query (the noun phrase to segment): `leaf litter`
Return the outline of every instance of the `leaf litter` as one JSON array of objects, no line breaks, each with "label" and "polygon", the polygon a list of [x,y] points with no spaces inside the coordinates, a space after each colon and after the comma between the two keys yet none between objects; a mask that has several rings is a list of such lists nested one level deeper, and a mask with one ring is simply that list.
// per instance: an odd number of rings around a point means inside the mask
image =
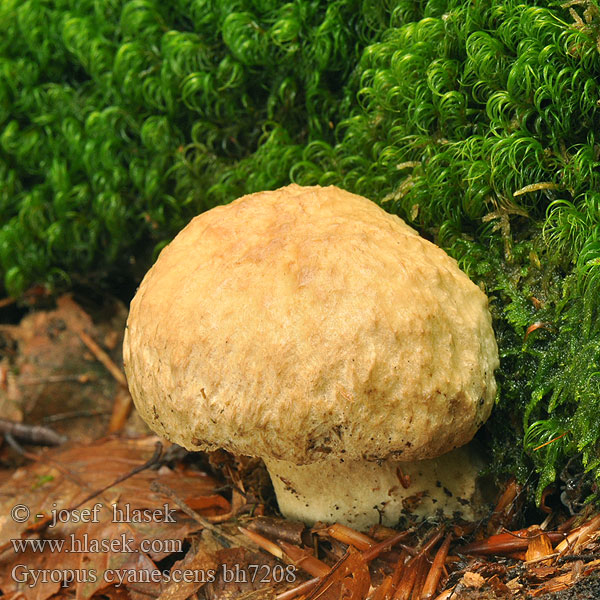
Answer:
[{"label": "leaf litter", "polygon": [[[515,529],[523,491],[513,479],[507,482],[487,520],[479,523],[411,523],[402,531],[376,526],[365,534],[340,524],[318,524],[311,528],[279,518],[271,497],[264,493],[264,468],[255,460],[219,452],[191,457],[182,449],[166,444],[162,454],[157,451],[158,438],[144,433],[129,412],[131,399],[122,385],[119,350],[125,311],[114,311],[109,324],[99,323],[69,296],[58,299],[56,308],[27,315],[20,326],[2,326],[3,348],[7,349],[0,358],[0,415],[4,437],[17,443],[0,449],[0,468],[0,595],[8,600],[85,599],[229,600],[235,598],[253,600],[415,600],[552,598],[575,592],[582,583],[593,586],[600,568],[600,517],[589,505],[572,518],[563,511],[542,507],[548,515],[542,523]],[[29,451],[18,444],[62,442],[64,433],[72,440],[53,449]],[[67,395],[69,414],[80,421],[76,428],[65,427],[59,410]],[[63,423],[56,438],[41,426]],[[36,414],[40,425],[21,422]],[[29,514],[14,512],[15,507],[26,507]]]}]

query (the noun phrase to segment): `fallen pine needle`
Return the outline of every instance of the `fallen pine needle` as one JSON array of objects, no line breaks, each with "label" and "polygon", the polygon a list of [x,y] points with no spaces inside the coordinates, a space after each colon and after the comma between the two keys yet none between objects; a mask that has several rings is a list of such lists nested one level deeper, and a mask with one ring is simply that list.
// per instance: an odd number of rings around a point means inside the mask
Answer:
[{"label": "fallen pine needle", "polygon": [[568,431],[564,432],[558,436],[540,445],[533,449],[533,451],[536,451],[560,439],[566,435],[567,435]]},{"label": "fallen pine needle", "polygon": [[75,330],[77,334],[85,345],[94,355],[98,361],[102,363],[118,383],[126,387],[127,387],[127,381],[124,374],[105,351],[96,343],[94,339],[81,328],[77,327]]},{"label": "fallen pine needle", "polygon": [[585,523],[568,534],[566,538],[557,545],[555,549],[560,554],[566,554],[569,549],[572,554],[576,554],[578,549],[587,541],[589,540],[590,535],[597,531],[600,526],[600,514],[597,515]]},{"label": "fallen pine needle", "polygon": [[332,570],[329,566],[305,550],[283,541],[279,541],[279,545],[293,563],[314,577],[324,577]]},{"label": "fallen pine needle", "polygon": [[393,597],[394,600],[409,600],[412,591],[417,577],[419,565],[421,561],[422,556],[417,556],[417,557],[410,559],[407,565],[399,584]]},{"label": "fallen pine needle", "polygon": [[107,433],[113,433],[122,430],[132,409],[132,398],[127,387],[119,385],[116,392],[111,415],[107,431]]},{"label": "fallen pine needle", "polygon": [[264,550],[268,552],[274,556],[280,559],[284,559],[284,553],[282,549],[276,544],[258,533],[245,528],[240,526],[238,530],[248,537],[251,541]]},{"label": "fallen pine needle", "polygon": [[[530,541],[534,536],[526,531],[505,533],[494,535],[480,541],[465,545],[458,549],[459,552],[465,554],[490,555],[503,555],[527,549]],[[551,543],[562,542],[565,538],[565,534],[558,532],[548,532],[544,535],[547,535]],[[539,536],[542,532],[534,534]]]},{"label": "fallen pine needle", "polygon": [[192,509],[171,489],[155,479],[150,486],[150,490],[163,494],[172,499],[175,504],[186,514],[206,529],[212,532],[216,537],[226,541],[235,547],[242,546],[254,552],[255,548],[249,544],[245,544],[242,539],[239,539],[228,533],[219,526],[214,524]]},{"label": "fallen pine needle", "polygon": [[379,586],[376,591],[371,600],[390,600],[391,596],[393,592],[393,585],[392,576],[388,575]]},{"label": "fallen pine needle", "polygon": [[409,535],[410,531],[403,531],[384,540],[373,546],[363,554],[363,557],[366,562],[369,562],[378,556],[384,551],[389,549],[407,536]]},{"label": "fallen pine needle", "polygon": [[437,552],[422,589],[421,596],[422,600],[428,600],[433,597],[436,591],[448,553],[452,537],[449,533]]},{"label": "fallen pine needle", "polygon": [[516,503],[522,488],[514,477],[511,477],[507,483],[504,490],[500,496],[487,525],[487,533],[498,533],[502,526],[510,520],[515,509]]},{"label": "fallen pine needle", "polygon": [[313,578],[291,589],[281,593],[276,596],[274,600],[292,600],[303,594],[311,592],[320,582],[322,578]]},{"label": "fallen pine needle", "polygon": [[368,565],[362,553],[349,549],[349,551],[332,567],[330,571],[313,590],[306,599],[309,600],[316,600],[322,597],[327,590],[339,588],[340,597],[349,600],[365,600],[371,587],[371,579]]},{"label": "fallen pine needle", "polygon": [[551,328],[551,324],[550,323],[540,322],[536,322],[529,326],[526,331],[524,338],[526,340],[529,335],[535,331],[539,329],[547,329]]},{"label": "fallen pine needle", "polygon": [[417,570],[417,574],[411,597],[412,600],[420,600],[422,596],[422,592],[425,581],[427,576],[428,570],[428,563],[426,558],[424,554],[419,557]]},{"label": "fallen pine needle", "polygon": [[345,544],[354,546],[359,550],[367,550],[376,545],[375,541],[367,536],[347,526],[337,523],[327,528],[326,530],[329,536]]}]

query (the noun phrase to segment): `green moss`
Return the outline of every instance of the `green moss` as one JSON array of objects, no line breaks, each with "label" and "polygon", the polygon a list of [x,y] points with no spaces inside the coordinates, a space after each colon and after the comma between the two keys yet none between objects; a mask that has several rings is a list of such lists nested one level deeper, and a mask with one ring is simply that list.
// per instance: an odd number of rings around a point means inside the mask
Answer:
[{"label": "green moss", "polygon": [[17,295],[36,280],[59,288],[84,279],[109,287],[117,274],[134,277],[193,214],[246,193],[288,184],[335,184],[378,201],[445,248],[489,294],[501,356],[498,405],[484,432],[493,454],[495,471],[525,474],[536,467],[538,495],[573,456],[594,479],[599,476],[600,340],[598,305],[600,278],[600,104],[600,9],[595,1],[582,0],[562,7],[560,1],[333,1],[176,1],[6,0],[0,8],[0,126],[0,262],[7,292]]}]

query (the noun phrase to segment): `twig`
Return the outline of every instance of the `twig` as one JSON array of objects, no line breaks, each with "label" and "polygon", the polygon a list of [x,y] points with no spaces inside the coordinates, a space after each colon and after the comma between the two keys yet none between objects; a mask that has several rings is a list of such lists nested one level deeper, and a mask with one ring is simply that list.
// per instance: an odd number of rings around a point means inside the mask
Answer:
[{"label": "twig", "polygon": [[280,539],[279,545],[292,562],[310,575],[323,578],[329,574],[331,570],[331,567],[313,555],[308,551],[288,543]]},{"label": "twig", "polygon": [[155,479],[150,485],[150,489],[155,492],[161,493],[172,499],[175,504],[186,514],[197,522],[204,528],[209,530],[220,539],[229,543],[224,546],[231,544],[234,546],[241,546],[255,552],[255,547],[245,543],[243,538],[238,538],[228,533],[217,525],[215,525],[192,509],[171,489]]},{"label": "twig", "polygon": [[87,347],[92,352],[99,362],[103,364],[119,384],[127,387],[127,381],[122,371],[114,362],[106,352],[96,343],[94,339],[90,336],[80,327],[75,327],[76,332],[82,341]]},{"label": "twig", "polygon": [[69,381],[75,381],[81,383],[87,383],[94,375],[90,373],[84,373],[77,375],[56,375],[44,377],[34,378],[19,379],[19,385],[36,385]]},{"label": "twig", "polygon": [[272,555],[280,559],[284,559],[284,552],[278,545],[256,532],[240,526],[239,525],[238,530],[248,537],[252,541],[258,546]]},{"label": "twig", "polygon": [[409,535],[410,531],[408,530],[406,531],[400,532],[378,543],[373,546],[368,550],[363,553],[363,558],[367,563],[380,555],[381,553],[390,548],[400,541],[402,539]]},{"label": "twig", "polygon": [[110,488],[118,484],[142,471],[146,470],[157,462],[161,456],[163,447],[161,442],[156,442],[155,446],[155,450],[151,458],[143,464],[122,475],[107,485],[94,491],[87,497],[76,505],[68,510],[73,510],[83,505],[95,497],[100,495]]},{"label": "twig", "polygon": [[17,439],[30,444],[49,446],[55,446],[60,445],[66,442],[67,438],[46,427],[37,425],[28,425],[14,421],[0,418],[0,434],[4,434],[4,436],[10,435],[13,440]]},{"label": "twig", "polygon": [[421,593],[422,600],[427,600],[433,597],[437,588],[448,553],[452,537],[450,533],[446,537],[439,549],[435,557],[423,586]]},{"label": "twig", "polygon": [[[600,553],[591,553],[570,555],[566,555],[560,556],[557,560],[558,563],[570,562],[580,560],[587,562],[596,560],[600,560]],[[557,556],[556,554],[552,556]]]},{"label": "twig", "polygon": [[111,414],[107,411],[93,410],[87,410],[83,409],[85,410],[80,410],[54,414],[43,417],[42,421],[47,423],[79,418],[89,418]]},{"label": "twig", "polygon": [[114,433],[120,431],[124,427],[132,408],[132,397],[127,387],[119,385],[114,398],[112,411],[107,431],[107,433]]},{"label": "twig", "polygon": [[326,529],[327,534],[337,540],[348,545],[352,545],[359,550],[367,550],[376,545],[375,541],[369,537],[347,526],[337,523]]}]

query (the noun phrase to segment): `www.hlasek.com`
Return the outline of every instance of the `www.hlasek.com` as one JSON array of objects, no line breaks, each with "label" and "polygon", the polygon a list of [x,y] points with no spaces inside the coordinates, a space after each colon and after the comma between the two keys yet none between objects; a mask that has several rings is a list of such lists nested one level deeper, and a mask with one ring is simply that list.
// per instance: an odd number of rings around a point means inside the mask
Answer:
[{"label": "www.hlasek.com", "polygon": [[168,554],[182,552],[183,545],[181,540],[173,539],[142,539],[136,547],[134,539],[129,537],[124,533],[113,539],[99,539],[91,537],[86,533],[78,537],[74,534],[70,534],[66,539],[12,539],[11,543],[15,553],[23,553],[29,551],[36,553],[42,552],[83,554],[96,553],[160,553],[164,552]]}]

